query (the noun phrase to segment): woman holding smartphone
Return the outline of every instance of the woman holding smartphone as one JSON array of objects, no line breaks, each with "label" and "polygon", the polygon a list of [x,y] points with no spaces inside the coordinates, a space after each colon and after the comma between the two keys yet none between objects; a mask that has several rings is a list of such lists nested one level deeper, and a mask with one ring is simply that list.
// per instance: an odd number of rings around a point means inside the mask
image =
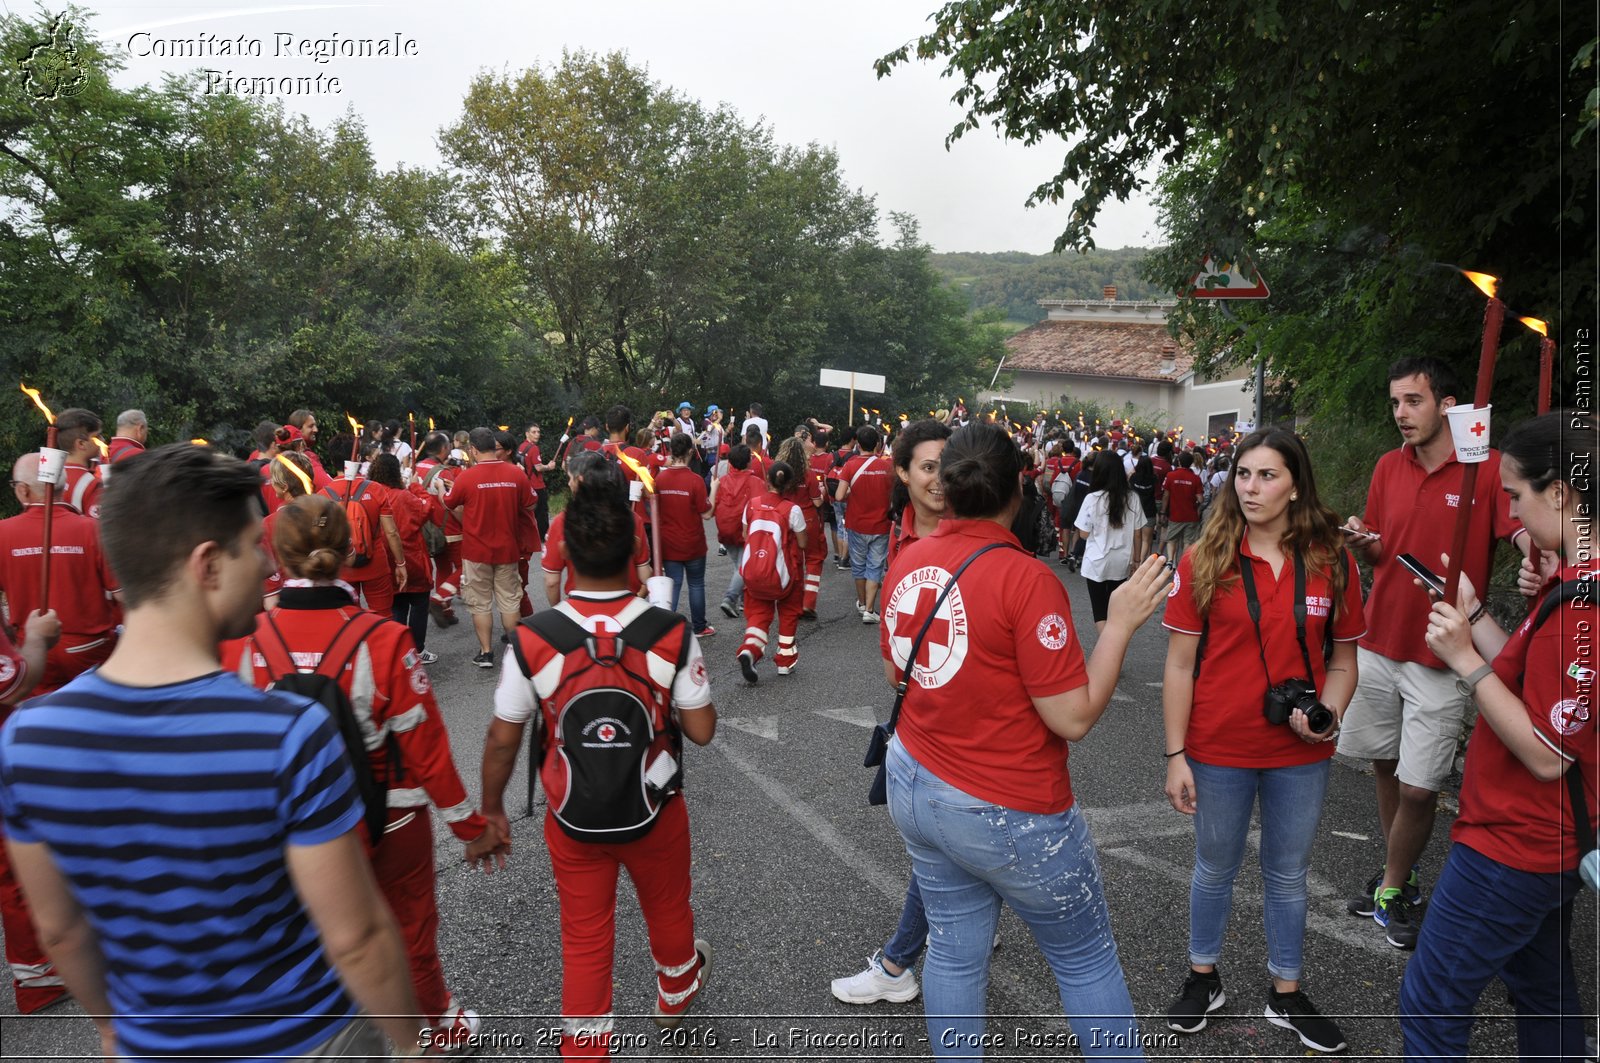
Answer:
[{"label": "woman holding smartphone", "polygon": [[1195,818],[1196,858],[1191,881],[1187,977],[1168,1013],[1168,1028],[1197,1034],[1226,999],[1218,969],[1236,876],[1241,868],[1253,811],[1259,803],[1269,987],[1264,1018],[1294,1031],[1309,1049],[1338,1052],[1347,1044],[1337,1025],[1319,1012],[1300,988],[1310,854],[1321,813],[1338,726],[1356,686],[1356,641],[1365,631],[1358,574],[1338,528],[1338,517],[1318,500],[1310,459],[1301,440],[1285,428],[1267,428],[1244,438],[1198,542],[1179,562],[1164,621],[1170,633],[1163,692],[1167,770],[1165,791],[1175,810]]}]

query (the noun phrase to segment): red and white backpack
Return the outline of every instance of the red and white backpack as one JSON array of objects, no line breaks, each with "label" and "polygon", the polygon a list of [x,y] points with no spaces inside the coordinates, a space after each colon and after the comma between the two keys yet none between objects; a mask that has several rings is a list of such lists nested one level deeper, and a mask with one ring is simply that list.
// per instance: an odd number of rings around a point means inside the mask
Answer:
[{"label": "red and white backpack", "polygon": [[739,569],[748,591],[758,598],[777,599],[785,597],[803,573],[800,546],[790,525],[790,515],[796,507],[792,501],[767,492],[750,500],[745,511],[746,543]]}]

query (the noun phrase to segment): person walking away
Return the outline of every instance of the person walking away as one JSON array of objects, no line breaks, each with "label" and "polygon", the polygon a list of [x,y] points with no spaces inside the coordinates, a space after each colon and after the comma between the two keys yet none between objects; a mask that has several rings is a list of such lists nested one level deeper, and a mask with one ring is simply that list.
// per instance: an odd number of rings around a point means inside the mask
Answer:
[{"label": "person walking away", "polygon": [[[33,908],[39,934],[68,988],[96,1024],[105,1058],[175,1057],[388,1059],[383,1034],[405,1058],[422,1054],[420,1017],[393,917],[377,890],[358,829],[362,814],[344,743],[325,709],[304,696],[254,690],[220,667],[219,642],[251,632],[267,567],[258,504],[259,474],[245,463],[184,442],[163,447],[123,464],[106,488],[101,531],[107,556],[125,592],[126,631],[109,661],[12,716],[0,730],[0,800],[10,860]],[[150,891],[150,867],[160,865],[163,888]]]},{"label": "person walking away", "polygon": [[711,494],[711,503],[719,541],[728,551],[733,567],[728,587],[720,604],[721,612],[730,619],[736,619],[742,611],[744,583],[739,570],[744,547],[744,514],[749,501],[766,490],[764,481],[750,470],[751,452],[744,444],[738,444],[730,449],[727,457],[728,471],[715,481]]},{"label": "person walking away", "polygon": [[381,454],[374,460],[370,473],[372,481],[389,490],[391,507],[404,558],[405,581],[393,594],[392,619],[408,628],[421,663],[427,665],[437,662],[437,655],[425,650],[429,618],[430,560],[423,535],[423,526],[435,520],[432,504],[437,500],[423,492],[419,481],[415,492],[405,483],[399,461],[394,454]]},{"label": "person walking away", "polygon": [[1140,499],[1130,488],[1122,462],[1109,454],[1095,462],[1090,489],[1075,517],[1075,528],[1084,535],[1086,543],[1081,570],[1087,584],[1093,618],[1097,631],[1103,630],[1107,618],[1110,596],[1131,572],[1137,532],[1147,525]]},{"label": "person walking away", "polygon": [[1555,411],[1519,424],[1503,438],[1499,475],[1512,512],[1539,551],[1545,585],[1531,614],[1509,635],[1485,612],[1476,585],[1463,577],[1456,604],[1434,603],[1427,620],[1426,644],[1477,702],[1479,717],[1469,741],[1451,847],[1432,894],[1415,953],[1407,965],[1398,1001],[1406,1060],[1466,1060],[1477,1001],[1493,978],[1502,980],[1515,1006],[1518,1050],[1522,1059],[1579,1059],[1594,1052],[1585,1048],[1584,1013],[1592,1004],[1583,998],[1569,943],[1574,902],[1580,887],[1577,863],[1595,844],[1596,809],[1600,807],[1600,734],[1595,723],[1594,590],[1597,575],[1593,549],[1598,490],[1587,472],[1596,436],[1591,412]]},{"label": "person walking away", "polygon": [[778,449],[777,460],[790,465],[798,474],[794,485],[786,496],[798,506],[806,522],[806,546],[803,552],[804,586],[801,613],[801,619],[815,619],[822,569],[827,557],[827,547],[820,510],[823,500],[823,482],[810,466],[810,438],[808,430],[805,436],[796,435],[784,441]]},{"label": "person walking away", "polygon": [[[564,588],[575,586],[576,570],[564,548],[565,524],[562,514],[557,514],[552,520],[548,539],[541,557],[541,571],[547,603],[553,607],[564,598]],[[642,518],[635,511],[635,530],[633,536],[633,561],[629,571],[629,591],[644,597],[647,579],[651,576],[650,547]],[[604,476],[602,471],[613,464],[597,452],[589,452],[579,456],[567,464],[569,496],[576,492],[579,483],[592,476]]]},{"label": "person walking away", "polygon": [[339,577],[351,585],[367,609],[384,614],[392,612],[395,589],[405,584],[408,575],[403,548],[395,521],[388,489],[374,483],[365,470],[349,476],[348,471],[321,489],[321,493],[343,505],[352,530],[352,551]]},{"label": "person walking away", "polygon": [[1177,466],[1164,479],[1161,505],[1167,523],[1162,540],[1162,552],[1172,564],[1176,565],[1190,545],[1198,540],[1200,533],[1200,503],[1204,493],[1203,483],[1193,470],[1194,458],[1190,451],[1185,450],[1177,455]]},{"label": "person walking away", "polygon": [[479,651],[471,660],[479,668],[494,668],[494,655],[491,647],[494,613],[498,612],[505,632],[509,633],[517,626],[523,588],[518,585],[518,563],[521,558],[518,535],[523,511],[531,511],[534,502],[526,476],[514,465],[496,457],[496,442],[492,430],[482,426],[471,431],[469,439],[473,464],[459,473],[444,500],[445,509],[456,511],[463,528],[462,552],[463,564],[462,594],[472,618]]},{"label": "person walking away", "polygon": [[767,472],[767,492],[753,496],[746,506],[743,523],[745,545],[739,566],[744,582],[745,633],[736,657],[747,683],[759,683],[756,665],[764,653],[774,615],[778,624],[778,649],[773,659],[780,676],[791,674],[798,662],[797,629],[803,602],[803,559],[807,541],[804,513],[787,497],[799,480],[799,474],[785,462],[774,462]]},{"label": "person walking away", "polygon": [[694,449],[693,439],[687,433],[675,432],[670,440],[670,461],[655,479],[665,574],[673,580],[672,610],[676,612],[683,585],[687,582],[692,629],[698,638],[710,637],[716,633],[706,620],[704,583],[707,547],[703,517],[712,510],[703,479],[687,466]]},{"label": "person walking away", "polygon": [[[1432,358],[1405,358],[1388,368],[1390,403],[1403,443],[1377,461],[1362,517],[1346,521],[1351,548],[1373,568],[1368,631],[1357,647],[1360,679],[1339,743],[1340,754],[1373,762],[1379,824],[1385,844],[1385,862],[1346,904],[1351,915],[1373,918],[1395,948],[1415,948],[1422,896],[1418,864],[1433,830],[1438,793],[1451,773],[1470,699],[1458,691],[1450,671],[1422,638],[1430,600],[1397,558],[1405,552],[1430,561],[1449,549],[1458,512],[1461,475],[1444,412],[1455,403],[1456,381],[1450,368]],[[1527,540],[1498,484],[1500,454],[1492,449],[1477,474],[1475,497],[1470,501],[1468,543],[1461,570],[1474,587],[1486,587],[1496,539],[1508,539],[1527,553]]]},{"label": "person walking away", "polygon": [[1359,575],[1338,530],[1338,516],[1320,502],[1309,457],[1299,438],[1284,428],[1270,428],[1245,437],[1198,546],[1181,559],[1163,623],[1170,633],[1163,688],[1167,772],[1164,790],[1175,809],[1194,818],[1196,853],[1190,888],[1188,972],[1179,996],[1168,1009],[1167,1027],[1186,1034],[1199,1032],[1226,999],[1218,969],[1236,876],[1242,866],[1253,810],[1260,805],[1260,849],[1270,984],[1265,1015],[1270,1023],[1293,1030],[1307,1048],[1328,1053],[1345,1049],[1345,1035],[1301,991],[1309,864],[1326,791],[1338,725],[1355,687],[1355,641],[1365,630]]},{"label": "person walking away", "polygon": [[845,518],[848,531],[851,571],[856,583],[858,607],[863,623],[879,624],[878,593],[885,574],[889,526],[888,505],[893,480],[891,463],[881,454],[882,440],[876,428],[864,424],[857,430],[856,439],[861,452],[846,463],[840,473],[836,501],[848,502]]},{"label": "person walking away", "polygon": [[[702,746],[713,738],[717,717],[699,645],[681,617],[651,606],[628,591],[634,521],[620,469],[604,462],[579,478],[568,506],[563,549],[577,570],[567,600],[517,627],[503,667],[483,756],[482,785],[485,814],[509,836],[504,796],[529,720],[537,718],[538,773],[548,795],[543,832],[560,901],[562,968],[562,1028],[559,1050],[564,1058],[608,1058],[612,1049],[616,890],[619,870],[626,869],[638,897],[656,970],[654,1021],[663,1028],[679,1026],[707,983],[712,961],[711,946],[695,934],[691,892],[690,830],[681,774],[681,735]],[[660,735],[648,750],[630,745],[620,770],[603,773],[629,786],[576,788],[567,767],[584,755],[567,714],[578,696],[622,698],[626,690],[638,706],[654,706],[650,729],[641,720],[631,733]],[[485,872],[504,866],[509,844],[479,858]],[[641,775],[650,788],[642,795],[637,787]],[[587,828],[607,829],[606,840]],[[626,821],[626,830],[608,830]]]},{"label": "person walking away", "polygon": [[414,470],[414,478],[428,494],[437,500],[444,513],[444,552],[433,560],[429,612],[437,626],[446,627],[459,622],[453,607],[453,600],[458,590],[462,564],[461,557],[462,528],[458,516],[442,504],[462,466],[445,457],[450,441],[445,432],[429,432],[420,449],[420,455]]},{"label": "person walking away", "polygon": [[[901,550],[891,568],[880,640],[886,679],[908,684],[898,725],[886,754],[889,811],[911,857],[933,932],[922,976],[929,1044],[937,1057],[982,1057],[989,958],[1000,904],[1009,905],[1028,925],[1055,974],[1066,1014],[1083,1053],[1143,1059],[1135,1013],[1122,973],[1088,827],[1072,793],[1067,744],[1084,738],[1110,701],[1129,639],[1166,592],[1167,573],[1153,557],[1113,596],[1110,620],[1087,665],[1074,637],[1065,588],[1043,563],[1023,552],[1007,530],[1020,502],[1020,455],[1002,428],[980,423],[954,433],[942,454],[940,475],[948,514],[929,537]],[[996,845],[1006,849],[1010,858],[995,861]]]}]

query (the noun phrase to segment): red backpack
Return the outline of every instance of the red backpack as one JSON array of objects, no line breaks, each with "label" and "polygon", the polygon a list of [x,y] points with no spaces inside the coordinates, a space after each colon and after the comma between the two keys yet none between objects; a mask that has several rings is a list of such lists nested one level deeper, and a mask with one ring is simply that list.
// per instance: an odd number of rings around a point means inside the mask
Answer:
[{"label": "red backpack", "polygon": [[789,525],[790,514],[796,508],[793,502],[770,493],[766,493],[750,500],[746,512],[746,547],[740,563],[740,571],[748,591],[756,597],[773,600],[785,598],[803,571],[800,547]]},{"label": "red backpack", "polygon": [[347,481],[343,495],[335,491],[331,484],[323,489],[326,495],[342,504],[350,526],[350,550],[346,560],[347,568],[360,569],[370,565],[375,554],[373,529],[365,506],[360,502],[368,490],[371,482],[362,478],[357,481]]},{"label": "red backpack", "polygon": [[745,510],[752,493],[761,482],[746,470],[731,470],[719,483],[714,510],[714,518],[719,544],[730,547],[744,546],[745,540],[742,522]]}]

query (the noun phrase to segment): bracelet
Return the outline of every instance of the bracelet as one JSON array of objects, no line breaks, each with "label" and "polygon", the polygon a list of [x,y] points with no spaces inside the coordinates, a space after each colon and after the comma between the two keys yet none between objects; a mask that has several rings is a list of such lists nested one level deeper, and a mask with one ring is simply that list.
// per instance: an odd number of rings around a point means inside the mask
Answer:
[{"label": "bracelet", "polygon": [[1480,601],[1478,606],[1468,617],[1469,626],[1475,624],[1487,614],[1487,606],[1485,601]]},{"label": "bracelet", "polygon": [[1184,753],[1186,748],[1180,746],[1180,749],[1176,751],[1164,754],[1165,759],[1169,759]]}]

